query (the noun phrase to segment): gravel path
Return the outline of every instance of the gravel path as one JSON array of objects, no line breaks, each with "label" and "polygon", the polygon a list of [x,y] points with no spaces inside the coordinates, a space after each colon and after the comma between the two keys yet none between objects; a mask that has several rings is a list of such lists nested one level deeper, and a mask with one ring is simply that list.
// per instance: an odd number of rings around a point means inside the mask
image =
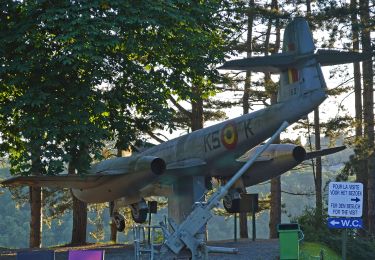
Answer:
[{"label": "gravel path", "polygon": [[[235,248],[239,250],[238,254],[217,254],[209,253],[209,260],[230,260],[234,259],[247,260],[277,260],[279,256],[279,244],[277,239],[271,240],[258,240],[254,241],[241,239],[236,242],[232,241],[223,241],[209,242],[209,246],[215,246]],[[134,249],[132,245],[114,244],[116,245],[91,245],[83,247],[62,247],[52,249],[56,251],[55,258],[57,260],[68,260],[68,250],[78,250],[101,249],[105,250],[105,260],[134,260]],[[17,251],[22,251],[21,249],[15,250],[0,249],[0,260],[15,260]],[[166,260],[170,259],[181,260],[189,259],[189,251],[185,251],[177,257],[171,253],[166,254],[161,258],[156,256],[155,259],[159,259]],[[144,255],[142,259],[149,259],[148,255]]]}]

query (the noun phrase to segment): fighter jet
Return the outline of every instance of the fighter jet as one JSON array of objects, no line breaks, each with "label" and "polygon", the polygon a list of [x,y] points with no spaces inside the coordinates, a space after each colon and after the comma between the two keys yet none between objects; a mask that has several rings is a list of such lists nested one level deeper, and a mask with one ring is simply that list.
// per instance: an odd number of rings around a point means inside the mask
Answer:
[{"label": "fighter jet", "polygon": [[[82,176],[67,175],[45,176],[20,176],[3,181],[2,184],[10,186],[19,185],[71,188],[74,196],[85,202],[96,203],[115,201],[116,207],[130,205],[134,221],[140,223],[146,220],[148,208],[145,199],[151,196],[165,196],[173,192],[172,186],[176,179],[185,176],[199,176],[214,177],[224,180],[229,179],[252,155],[263,141],[270,137],[280,126],[285,121],[291,124],[304,117],[325,100],[327,96],[327,89],[321,69],[322,65],[350,62],[364,58],[359,54],[351,53],[346,55],[346,59],[339,55],[340,59],[334,58],[338,55],[324,53],[324,60],[321,52],[316,52],[311,33],[305,20],[297,17],[285,29],[282,53],[265,57],[257,57],[243,60],[231,61],[223,65],[222,69],[236,69],[280,73],[280,84],[277,103],[263,109],[198,130],[158,145],[136,155],[105,160],[91,167],[89,174]],[[328,149],[311,153],[307,153],[303,147],[291,144],[273,144],[257,160],[257,162],[246,172],[241,180],[241,186],[250,186],[273,178],[291,169],[303,161],[317,156],[321,156],[342,150],[343,147]],[[119,230],[124,229],[124,218],[120,215],[115,213],[113,217]],[[230,202],[234,197],[233,193],[228,193],[226,208],[230,208]]]}]

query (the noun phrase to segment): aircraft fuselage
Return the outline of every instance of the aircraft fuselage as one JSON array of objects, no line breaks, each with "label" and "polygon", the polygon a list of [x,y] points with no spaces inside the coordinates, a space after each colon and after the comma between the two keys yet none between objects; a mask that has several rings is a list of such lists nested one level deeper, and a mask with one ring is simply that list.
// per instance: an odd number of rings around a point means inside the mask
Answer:
[{"label": "aircraft fuselage", "polygon": [[[155,156],[164,160],[167,165],[178,162],[182,162],[197,158],[205,162],[205,166],[201,167],[187,167],[188,170],[182,169],[171,172],[173,176],[163,175],[158,178],[156,182],[163,183],[168,183],[168,179],[184,175],[227,176],[233,175],[244,163],[235,162],[237,158],[253,147],[267,139],[279,128],[283,121],[288,121],[290,124],[296,122],[300,118],[306,115],[322,102],[326,97],[325,89],[319,88],[314,91],[309,92],[299,98],[276,104],[260,110],[205,128],[201,129],[158,145],[143,152],[138,156]],[[127,203],[135,202],[143,197],[163,195],[163,189],[149,189],[142,194],[142,190],[146,186],[151,184],[143,182],[135,176],[130,176],[124,175],[91,189],[77,190],[72,191],[79,199],[89,202],[102,202],[114,200],[123,197],[127,198]]]},{"label": "aircraft fuselage", "polygon": [[[316,91],[310,92],[304,96],[287,102],[279,103],[257,111],[205,128],[196,131],[161,144],[142,153],[142,155],[153,155],[161,158],[165,160],[167,164],[172,162],[181,161],[193,158],[201,158],[206,161],[208,170],[207,175],[216,176],[224,174],[228,168],[233,170],[230,166],[240,156],[250,149],[268,138],[279,128],[283,121],[287,121],[291,124],[309,113],[325,99],[326,94],[324,89],[317,89]],[[227,173],[224,175],[229,175],[234,173]]]}]

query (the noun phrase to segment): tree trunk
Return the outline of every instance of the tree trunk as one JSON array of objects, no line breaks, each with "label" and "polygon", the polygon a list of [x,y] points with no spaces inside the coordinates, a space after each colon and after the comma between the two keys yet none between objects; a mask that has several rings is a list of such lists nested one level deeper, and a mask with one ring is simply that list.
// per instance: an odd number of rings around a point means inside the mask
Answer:
[{"label": "tree trunk", "polygon": [[[364,132],[368,145],[369,153],[372,154],[374,149],[374,132],[373,91],[373,76],[372,59],[370,59],[362,62],[363,79],[363,100],[364,110],[363,108],[364,116]],[[373,155],[368,158],[367,186],[368,224],[368,229],[371,235],[375,235],[375,171],[374,167],[375,163],[375,158]],[[369,0],[359,0],[360,8],[361,24],[363,27],[361,32],[362,46],[362,51],[370,53],[372,51],[371,46],[370,28],[369,24],[370,20],[369,11]]]},{"label": "tree trunk", "polygon": [[[277,225],[281,223],[281,177],[279,176],[272,179],[271,180],[271,190],[270,209],[270,213],[269,228],[270,232],[269,234],[269,238],[278,238]],[[272,93],[271,98],[271,104],[275,104],[277,102],[277,98],[276,93]],[[279,137],[275,139],[274,143],[280,143],[280,137]]]},{"label": "tree trunk", "polygon": [[[79,200],[72,194],[73,204],[73,223],[72,232],[71,245],[82,245],[86,244],[86,240],[87,218],[87,203],[85,203]],[[74,165],[71,163],[69,163],[68,172],[68,174],[76,174]]]},{"label": "tree trunk", "polygon": [[[318,217],[319,218],[316,218],[320,220],[320,216],[322,216],[323,207],[322,204],[322,164],[321,157],[317,157],[316,159],[315,170],[315,182],[316,204],[316,213]],[[320,135],[320,124],[319,111],[319,107],[317,107],[314,111],[314,121],[315,143],[315,150],[320,150],[321,148]]]},{"label": "tree trunk", "polygon": [[[117,229],[115,224],[111,219],[110,230],[110,241],[114,243],[117,243]],[[109,202],[109,207],[111,218],[112,216],[114,205],[114,203],[113,202]]]},{"label": "tree trunk", "polygon": [[[363,120],[362,97],[361,74],[359,61],[352,64],[353,66],[354,81],[355,103],[355,130],[356,144],[360,143],[363,138]],[[368,229],[367,204],[367,164],[363,157],[362,148],[360,144],[355,147],[355,153],[358,159],[358,164],[355,168],[356,177],[356,181],[361,183],[364,185],[363,204],[363,213],[362,217],[364,226],[366,228],[358,230],[362,237],[366,235],[364,231]],[[350,4],[351,12],[352,34],[353,51],[360,51],[360,46],[359,23],[357,14],[358,8],[357,4],[357,0],[351,0]]]},{"label": "tree trunk", "polygon": [[[270,210],[269,231],[270,229],[269,238],[278,238],[277,228],[277,224],[281,223],[281,177],[279,176],[271,179],[271,193]],[[280,36],[280,23],[277,17],[275,28],[276,32],[275,47],[271,51],[271,53],[277,53],[280,48],[281,37]],[[271,30],[270,23],[267,31],[265,51],[265,55],[268,55],[269,49],[269,41]],[[277,104],[277,90],[271,90],[270,96],[271,100],[271,104]],[[271,7],[276,11],[280,10],[279,9],[277,0],[272,0]],[[270,74],[268,72],[265,76],[265,84],[267,85],[271,80]],[[280,136],[273,142],[276,143],[280,143]]]},{"label": "tree trunk", "polygon": [[[355,98],[355,120],[356,118],[355,126],[355,130],[356,138],[362,138],[363,133],[362,128],[362,94],[361,81],[360,62],[354,62],[353,65],[354,82]],[[353,46],[352,51],[359,51],[360,46],[358,26],[359,26],[358,22],[357,11],[356,13],[357,7],[357,0],[351,0],[350,5],[352,10],[351,15],[352,31],[352,42]]]},{"label": "tree trunk", "polygon": [[[243,114],[248,114],[250,109],[249,102],[251,83],[251,73],[250,71],[246,71],[245,83],[244,88],[243,99],[242,103],[243,105]],[[248,18],[247,27],[248,27],[247,34],[247,40],[246,44],[247,56],[248,58],[252,56],[252,33],[253,21],[254,17],[253,14],[248,14]],[[247,213],[241,213],[240,212],[239,217],[240,238],[248,238]],[[250,0],[249,5],[250,9],[254,6],[254,0]],[[241,192],[246,192],[246,187],[245,189]]]},{"label": "tree trunk", "polygon": [[282,222],[281,221],[281,183],[280,176],[276,177],[271,180],[271,193],[270,210],[269,231],[270,229],[269,238],[277,238],[278,236],[277,229],[277,225]]},{"label": "tree trunk", "polygon": [[[115,224],[111,219],[110,230],[110,238],[111,242],[116,243],[117,241],[117,229]],[[109,202],[109,206],[110,216],[112,217],[114,206],[114,202],[112,201],[113,202]],[[117,157],[122,157],[122,149],[120,148],[118,149],[117,150]]]},{"label": "tree trunk", "polygon": [[[42,187],[29,187],[29,191],[30,213],[30,225],[29,248],[41,248],[42,220]],[[42,175],[42,167],[39,154],[39,148],[36,148],[32,153],[32,164],[31,175]]]},{"label": "tree trunk", "polygon": [[375,154],[373,153],[369,156],[368,163],[367,162],[368,170],[367,194],[368,202],[367,200],[368,210],[367,218],[368,224],[368,229],[369,233],[373,236],[375,235],[375,175]]},{"label": "tree trunk", "polygon": [[86,244],[86,238],[87,216],[87,204],[79,200],[75,197],[73,195],[73,222],[72,237],[71,244],[74,245],[82,245]]},{"label": "tree trunk", "polygon": [[250,95],[251,81],[251,72],[247,71],[246,74],[245,82],[244,87],[244,91],[242,100],[243,106],[243,114],[248,114],[249,112],[250,107],[249,102]]},{"label": "tree trunk", "polygon": [[[243,107],[243,114],[248,114],[249,112],[249,98],[251,83],[251,71],[246,71],[245,83],[244,88],[243,99],[242,103]],[[248,26],[247,35],[246,50],[247,54],[247,58],[250,58],[252,55],[252,30],[254,17],[253,14],[248,13],[248,17],[247,28]],[[249,4],[249,8],[253,8],[254,6],[254,0],[250,0]]]},{"label": "tree trunk", "polygon": [[39,248],[41,247],[41,243],[42,221],[42,191],[40,187],[29,187],[30,209],[31,213],[30,218],[30,228],[29,247],[32,248]]},{"label": "tree trunk", "polygon": [[192,114],[191,123],[192,131],[193,131],[204,128],[203,127],[204,118],[203,115],[203,101],[201,97],[201,92],[199,87],[197,86],[193,86],[193,92],[195,95],[195,100],[192,101]]}]

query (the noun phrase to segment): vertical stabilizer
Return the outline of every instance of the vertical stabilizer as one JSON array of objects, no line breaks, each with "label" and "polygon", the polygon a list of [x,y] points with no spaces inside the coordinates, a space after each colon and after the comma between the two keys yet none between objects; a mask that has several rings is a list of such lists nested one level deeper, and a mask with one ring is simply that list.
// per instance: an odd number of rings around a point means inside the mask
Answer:
[{"label": "vertical stabilizer", "polygon": [[320,66],[312,54],[314,53],[315,47],[310,29],[306,20],[302,18],[295,18],[292,22],[288,24],[284,32],[283,49],[283,53],[294,55],[297,57],[305,56],[311,58],[302,59],[298,62],[294,63],[282,71],[280,77],[280,87],[278,95],[278,102],[282,102],[299,97],[313,91],[320,89],[325,89],[326,85],[322,74]]}]

